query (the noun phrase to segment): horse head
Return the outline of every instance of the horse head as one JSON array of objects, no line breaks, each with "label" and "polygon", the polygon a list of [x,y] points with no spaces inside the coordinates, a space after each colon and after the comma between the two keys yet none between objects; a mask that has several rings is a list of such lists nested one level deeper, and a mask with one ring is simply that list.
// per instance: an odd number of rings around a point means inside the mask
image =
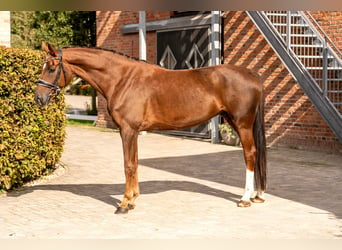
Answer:
[{"label": "horse head", "polygon": [[62,49],[56,49],[48,43],[42,42],[42,47],[46,54],[46,55],[42,68],[41,76],[37,82],[37,87],[35,93],[35,100],[38,105],[42,107],[47,105],[50,101],[52,97],[58,95],[62,88],[66,86],[70,82],[71,78],[71,72],[68,66],[63,60]]}]

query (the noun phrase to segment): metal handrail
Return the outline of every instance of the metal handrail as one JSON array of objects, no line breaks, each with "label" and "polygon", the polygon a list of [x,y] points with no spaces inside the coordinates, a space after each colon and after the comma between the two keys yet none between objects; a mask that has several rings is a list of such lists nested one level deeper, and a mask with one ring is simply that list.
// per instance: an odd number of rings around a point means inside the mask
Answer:
[{"label": "metal handrail", "polygon": [[[322,69],[322,85],[320,88],[314,76],[309,74],[320,89],[321,89],[323,96],[327,97],[328,89],[327,85],[328,79],[328,75],[327,71],[329,67],[328,62],[328,58],[333,58],[339,67],[342,67],[342,60],[333,49],[332,46],[337,49],[338,53],[341,53],[327,35],[318,24],[317,22],[314,24],[309,20],[303,11],[295,11],[299,18],[301,17],[305,25],[310,28],[310,30],[314,33],[316,38],[320,41],[320,45],[318,47],[322,47],[322,58],[323,62]],[[286,38],[285,40],[283,36],[275,27],[272,23],[272,27],[279,36],[279,37],[283,42],[286,47],[288,53],[290,53],[299,60],[299,62],[303,67],[308,69],[307,65],[299,59],[299,56],[290,48],[294,45],[291,42],[291,38],[293,34],[291,34],[291,26],[293,25],[291,22],[291,11],[286,11],[286,23],[282,23],[285,28],[286,35],[285,33]],[[319,27],[320,31],[314,26]],[[263,13],[267,16],[267,15],[264,11]]]},{"label": "metal handrail", "polygon": [[336,54],[339,54],[339,57],[342,58],[342,53],[339,49],[326,33],[322,28],[317,21],[311,14],[309,11],[300,11],[305,15],[303,16],[307,16],[314,25],[319,31],[325,40],[329,42],[328,43],[332,48],[333,46],[334,51],[338,53]]}]

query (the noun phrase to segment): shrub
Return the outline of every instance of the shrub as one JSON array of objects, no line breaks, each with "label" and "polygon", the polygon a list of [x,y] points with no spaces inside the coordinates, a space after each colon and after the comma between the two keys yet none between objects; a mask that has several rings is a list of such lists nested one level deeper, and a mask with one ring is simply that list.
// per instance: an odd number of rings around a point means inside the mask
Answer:
[{"label": "shrub", "polygon": [[88,84],[84,83],[86,84],[79,84],[71,85],[69,89],[66,93],[70,94],[71,95],[78,95],[91,96],[92,92],[92,87]]},{"label": "shrub", "polygon": [[34,99],[35,83],[39,77],[43,58],[43,52],[24,49],[15,49],[0,47],[0,153],[0,191],[18,187],[25,183],[43,175],[54,169],[62,154],[65,135],[64,95],[62,93],[56,98],[45,108],[39,108]]}]

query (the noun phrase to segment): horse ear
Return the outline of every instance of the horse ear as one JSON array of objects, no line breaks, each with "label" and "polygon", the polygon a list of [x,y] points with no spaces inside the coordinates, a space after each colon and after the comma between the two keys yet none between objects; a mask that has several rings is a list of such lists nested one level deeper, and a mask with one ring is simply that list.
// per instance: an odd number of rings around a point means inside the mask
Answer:
[{"label": "horse ear", "polygon": [[50,55],[55,57],[58,56],[58,52],[53,46],[48,43],[42,42],[42,47],[44,51],[48,54],[50,54]]},{"label": "horse ear", "polygon": [[49,51],[49,50],[47,45],[43,40],[42,43],[42,48],[47,54]]}]

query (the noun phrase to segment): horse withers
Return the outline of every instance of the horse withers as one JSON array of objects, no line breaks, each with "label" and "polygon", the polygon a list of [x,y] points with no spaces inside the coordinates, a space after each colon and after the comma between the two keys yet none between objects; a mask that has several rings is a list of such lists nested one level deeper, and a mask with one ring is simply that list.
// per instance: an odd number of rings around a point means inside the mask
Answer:
[{"label": "horse withers", "polygon": [[47,54],[43,64],[41,76],[37,83],[35,99],[39,106],[46,106],[56,94],[64,87],[68,85],[73,77],[77,76],[88,82],[102,95],[106,98],[108,105],[108,111],[119,130],[122,140],[124,156],[124,166],[126,181],[123,199],[115,213],[126,213],[135,207],[135,200],[139,195],[138,172],[138,151],[137,140],[139,131],[181,129],[191,127],[202,123],[219,114],[236,130],[240,137],[243,148],[246,167],[246,178],[244,194],[238,203],[238,207],[249,207],[252,202],[264,202],[264,192],[266,188],[266,145],[264,125],[264,107],[263,86],[258,76],[249,70],[244,68],[227,64],[188,70],[170,70],[142,61],[132,59],[112,51],[96,48],[84,48],[76,47],[72,48],[56,49],[52,46],[43,42],[42,47]]}]

